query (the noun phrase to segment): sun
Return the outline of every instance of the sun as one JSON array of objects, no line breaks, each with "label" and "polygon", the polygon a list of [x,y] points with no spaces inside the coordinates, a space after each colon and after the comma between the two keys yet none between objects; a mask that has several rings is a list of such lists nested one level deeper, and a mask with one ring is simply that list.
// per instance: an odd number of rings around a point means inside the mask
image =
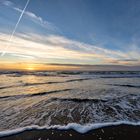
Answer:
[{"label": "sun", "polygon": [[28,67],[27,65],[25,69],[29,71],[31,71],[35,70],[35,67],[32,65],[28,65]]},{"label": "sun", "polygon": [[28,67],[27,70],[32,71],[35,69],[32,67]]}]

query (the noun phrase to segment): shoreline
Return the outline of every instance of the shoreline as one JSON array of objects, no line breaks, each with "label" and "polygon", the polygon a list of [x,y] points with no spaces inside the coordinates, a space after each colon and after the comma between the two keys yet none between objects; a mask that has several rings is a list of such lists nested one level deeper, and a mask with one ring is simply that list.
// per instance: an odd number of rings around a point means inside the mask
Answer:
[{"label": "shoreline", "polygon": [[140,140],[140,126],[129,125],[125,124],[119,124],[121,125],[111,126],[107,126],[100,128],[91,130],[86,133],[79,133],[72,129],[67,130],[49,129],[44,129],[36,130],[38,129],[27,130],[14,134],[13,134],[6,136],[0,137],[0,140],[80,140],[118,140]]}]

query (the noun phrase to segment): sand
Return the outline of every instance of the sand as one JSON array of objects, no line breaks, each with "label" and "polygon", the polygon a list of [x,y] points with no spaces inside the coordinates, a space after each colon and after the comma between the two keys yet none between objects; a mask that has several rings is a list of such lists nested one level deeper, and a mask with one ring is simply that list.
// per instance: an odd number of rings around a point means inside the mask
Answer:
[{"label": "sand", "polygon": [[94,130],[89,131],[88,133],[82,134],[79,133],[73,130],[58,130],[54,129],[48,130],[45,129],[41,130],[30,130],[26,131],[16,134],[4,137],[1,137],[0,140],[140,140],[140,126],[123,125],[120,125],[116,126],[110,126]]}]

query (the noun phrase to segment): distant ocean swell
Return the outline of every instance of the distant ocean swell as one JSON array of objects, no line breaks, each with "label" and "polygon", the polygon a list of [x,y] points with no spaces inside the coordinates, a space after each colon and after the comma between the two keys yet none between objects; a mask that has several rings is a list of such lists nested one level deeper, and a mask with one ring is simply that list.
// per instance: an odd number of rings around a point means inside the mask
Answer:
[{"label": "distant ocean swell", "polygon": [[1,87],[0,88],[1,89],[14,88],[19,87],[21,86],[22,87],[26,86],[24,87],[29,86],[36,86],[41,85],[54,84],[66,83],[78,81],[80,82],[81,81],[89,80],[92,78],[83,78],[79,79],[74,79],[63,81],[56,82],[58,81],[51,82],[39,83],[22,83],[19,85],[3,86]]}]

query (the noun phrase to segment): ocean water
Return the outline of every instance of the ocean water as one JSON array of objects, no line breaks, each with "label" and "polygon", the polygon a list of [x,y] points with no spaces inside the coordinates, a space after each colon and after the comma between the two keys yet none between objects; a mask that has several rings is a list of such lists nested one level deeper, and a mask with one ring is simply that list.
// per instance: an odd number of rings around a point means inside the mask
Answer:
[{"label": "ocean water", "polygon": [[0,74],[0,129],[1,133],[0,134],[24,128],[32,128],[32,126],[40,128],[45,128],[55,127],[64,128],[64,126],[69,126],[78,130],[79,126],[87,128],[87,125],[91,127],[87,129],[99,126],[103,126],[106,124],[118,124],[126,122],[132,124],[140,124],[140,72],[81,72],[75,71],[67,72],[63,71],[53,72],[33,72],[1,71]]}]

